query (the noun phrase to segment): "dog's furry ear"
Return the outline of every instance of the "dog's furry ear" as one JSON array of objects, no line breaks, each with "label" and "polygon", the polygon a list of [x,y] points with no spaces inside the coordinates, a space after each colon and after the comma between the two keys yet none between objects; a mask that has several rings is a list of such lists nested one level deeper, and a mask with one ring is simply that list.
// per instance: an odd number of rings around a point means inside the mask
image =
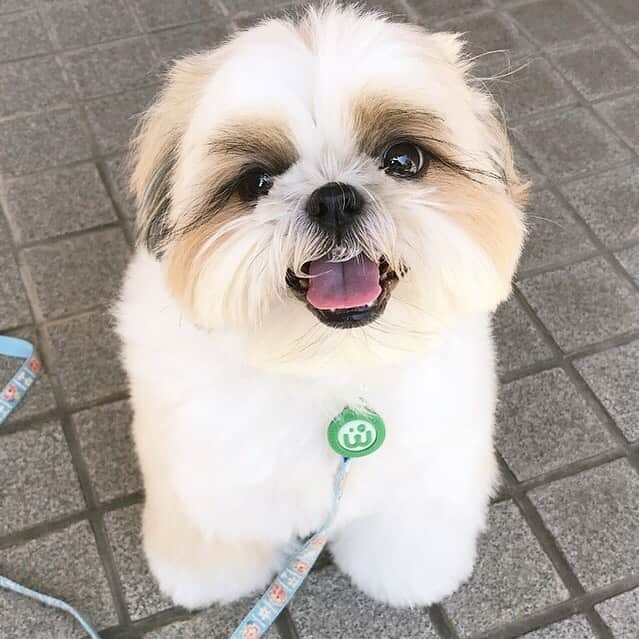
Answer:
[{"label": "dog's furry ear", "polygon": [[[483,122],[490,134],[495,162],[501,170],[504,182],[511,198],[518,208],[522,209],[527,205],[530,181],[523,176],[516,167],[504,117],[498,106],[495,104],[493,111],[483,117]],[[495,103],[491,96],[491,101]]]},{"label": "dog's furry ear", "polygon": [[[502,176],[511,198],[519,208],[524,208],[528,198],[529,182],[518,171],[515,165],[506,125],[504,114],[491,95],[482,87],[473,89],[478,119],[485,128],[487,140],[490,147],[496,169]],[[430,40],[435,44],[443,60],[463,74],[467,82],[474,84],[472,75],[473,59],[468,57],[464,35],[460,33],[442,32],[429,34]]]},{"label": "dog's furry ear", "polygon": [[174,173],[180,141],[206,82],[215,67],[214,56],[209,52],[184,58],[174,63],[167,74],[165,86],[156,101],[143,116],[132,144],[132,174],[130,186],[135,197],[137,208],[136,236],[138,244],[145,245],[154,255],[161,255],[164,243],[169,231],[168,217]]}]

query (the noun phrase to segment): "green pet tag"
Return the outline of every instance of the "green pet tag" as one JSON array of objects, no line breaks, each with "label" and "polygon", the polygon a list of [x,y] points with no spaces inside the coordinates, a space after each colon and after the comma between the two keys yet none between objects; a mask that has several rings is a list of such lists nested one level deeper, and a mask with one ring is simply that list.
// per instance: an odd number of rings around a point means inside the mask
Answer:
[{"label": "green pet tag", "polygon": [[383,420],[378,414],[370,410],[358,411],[345,407],[340,414],[331,421],[328,430],[328,436],[329,444],[335,452],[344,457],[360,457],[368,455],[376,451],[383,444],[385,437],[385,428]]}]

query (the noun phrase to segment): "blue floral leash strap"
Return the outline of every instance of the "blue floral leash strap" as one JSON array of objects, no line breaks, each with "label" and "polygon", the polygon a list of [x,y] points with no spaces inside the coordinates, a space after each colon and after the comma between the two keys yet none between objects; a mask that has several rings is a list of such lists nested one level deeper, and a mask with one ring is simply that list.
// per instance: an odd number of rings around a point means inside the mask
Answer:
[{"label": "blue floral leash strap", "polygon": [[385,439],[385,428],[381,417],[371,410],[359,411],[347,407],[329,424],[328,435],[329,443],[335,452],[342,456],[334,481],[334,490],[332,506],[328,516],[321,528],[306,541],[303,546],[288,559],[284,568],[277,576],[262,596],[228,639],[258,639],[264,635],[279,615],[290,602],[307,576],[327,542],[329,532],[334,522],[343,493],[352,458],[370,454],[379,448]]},{"label": "blue floral leash strap", "polygon": [[[371,454],[381,446],[385,438],[385,426],[380,416],[369,409],[359,411],[347,407],[329,424],[328,435],[329,444],[341,458],[335,478],[332,507],[323,525],[287,561],[285,566],[255,605],[228,639],[259,639],[271,626],[282,611],[290,602],[310,571],[327,542],[329,532],[334,522],[343,493],[352,458]],[[0,428],[32,385],[41,369],[40,361],[35,354],[32,344],[22,339],[0,336],[0,355],[24,360],[21,366],[2,390],[0,397]],[[100,639],[97,632],[80,612],[62,600],[33,590],[0,575],[0,587],[31,598],[46,605],[63,610],[73,616],[92,639]]]},{"label": "blue floral leash strap", "polygon": [[[32,344],[25,340],[6,336],[0,336],[0,356],[4,356],[23,360],[23,362],[7,384],[3,387],[0,393],[0,428],[5,423],[9,416],[18,405],[34,382],[41,369],[41,364],[35,352]],[[5,577],[0,574],[0,587],[31,598],[46,605],[63,610],[72,615],[80,623],[91,639],[99,639],[99,635],[79,612],[64,601],[30,589]]]},{"label": "blue floral leash strap", "polygon": [[25,360],[10,380],[2,389],[0,396],[0,427],[6,421],[9,415],[20,402],[34,381],[41,368],[40,362],[35,354],[32,344],[22,339],[4,336],[0,336],[0,355]]}]

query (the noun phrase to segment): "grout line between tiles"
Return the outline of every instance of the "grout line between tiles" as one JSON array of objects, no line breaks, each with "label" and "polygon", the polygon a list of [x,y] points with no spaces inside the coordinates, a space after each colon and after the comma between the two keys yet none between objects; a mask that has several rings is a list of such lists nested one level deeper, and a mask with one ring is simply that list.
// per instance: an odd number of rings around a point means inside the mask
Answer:
[{"label": "grout line between tiles", "polygon": [[453,623],[442,604],[437,603],[431,605],[429,608],[429,614],[431,623],[440,637],[443,639],[459,639],[459,636]]},{"label": "grout line between tiles", "polygon": [[[586,594],[586,590],[574,572],[558,543],[551,532],[546,526],[540,514],[525,491],[521,487],[516,478],[501,455],[497,454],[498,462],[504,479],[515,503],[543,551],[546,555],[568,591],[571,598],[579,597]],[[605,626],[598,613],[594,609],[590,608],[584,611],[591,626],[597,633],[600,639],[613,639],[612,635],[605,632]]]},{"label": "grout line between tiles", "polygon": [[629,443],[623,433],[598,397],[577,370],[569,359],[565,357],[565,353],[557,343],[552,335],[520,290],[515,287],[515,294],[532,321],[539,330],[546,342],[561,360],[560,365],[566,373],[580,394],[595,411],[603,424],[625,454],[631,453]]},{"label": "grout line between tiles", "polygon": [[277,618],[274,624],[278,631],[282,639],[300,639],[300,635],[294,622],[290,608],[286,607]]}]

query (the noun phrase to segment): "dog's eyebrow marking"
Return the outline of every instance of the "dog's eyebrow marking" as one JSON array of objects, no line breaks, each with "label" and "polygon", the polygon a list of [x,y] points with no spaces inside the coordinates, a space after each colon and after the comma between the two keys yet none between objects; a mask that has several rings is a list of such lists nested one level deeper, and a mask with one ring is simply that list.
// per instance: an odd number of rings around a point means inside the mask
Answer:
[{"label": "dog's eyebrow marking", "polygon": [[223,155],[227,160],[231,159],[246,164],[250,163],[262,166],[275,174],[282,173],[298,160],[299,155],[290,137],[288,128],[281,123],[277,123],[269,120],[253,120],[249,121],[238,121],[227,125],[220,129],[210,141],[208,145],[211,153]]},{"label": "dog's eyebrow marking", "polygon": [[378,156],[388,144],[401,139],[408,139],[417,142],[435,141],[442,142],[445,137],[445,127],[442,118],[438,115],[415,106],[403,103],[383,95],[362,94],[353,102],[352,111],[352,120],[356,140],[362,152],[372,156]]},{"label": "dog's eyebrow marking", "polygon": [[505,182],[505,177],[497,172],[488,171],[475,167],[472,158],[465,157],[463,152],[450,140],[451,136],[443,119],[440,115],[383,94],[361,93],[352,103],[352,124],[359,150],[374,158],[380,158],[385,149],[392,143],[401,140],[408,140],[420,145],[435,160],[444,168],[474,181],[480,178]]}]

